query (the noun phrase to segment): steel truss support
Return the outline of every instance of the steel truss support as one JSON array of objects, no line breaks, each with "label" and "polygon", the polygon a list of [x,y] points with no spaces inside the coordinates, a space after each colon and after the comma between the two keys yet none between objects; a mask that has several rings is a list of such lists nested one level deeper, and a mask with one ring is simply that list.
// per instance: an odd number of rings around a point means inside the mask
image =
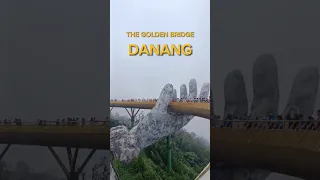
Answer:
[{"label": "steel truss support", "polygon": [[77,148],[75,148],[74,155],[72,155],[72,153],[71,148],[67,147],[68,160],[70,169],[70,171],[68,171],[66,167],[56,153],[52,147],[48,146],[48,148],[51,153],[54,157],[63,171],[66,175],[68,180],[78,180],[80,175],[87,164],[93,155],[95,153],[96,149],[93,149],[89,154],[82,164],[79,168],[76,168],[76,163],[78,155],[79,149]]},{"label": "steel truss support", "polygon": [[7,144],[5,148],[0,155],[0,162],[2,160],[4,156],[7,152],[9,149],[11,145],[12,144]]},{"label": "steel truss support", "polygon": [[135,109],[134,108],[130,108],[130,113],[126,107],[125,109],[129,115],[131,119],[131,129],[134,125],[135,118],[138,113],[140,110],[139,108],[135,113]]}]

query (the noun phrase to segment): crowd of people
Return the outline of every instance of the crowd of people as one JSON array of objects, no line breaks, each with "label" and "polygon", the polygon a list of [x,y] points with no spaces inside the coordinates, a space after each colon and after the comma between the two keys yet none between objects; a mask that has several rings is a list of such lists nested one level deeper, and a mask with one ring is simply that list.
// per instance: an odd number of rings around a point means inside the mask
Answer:
[{"label": "crowd of people", "polygon": [[[317,116],[315,119],[313,116],[309,116],[305,117],[303,114],[293,113],[288,113],[288,114],[284,116],[280,115],[274,115],[273,113],[269,113],[267,116],[263,117],[242,116],[235,116],[231,114],[227,114],[224,118],[224,120],[301,120],[316,120],[314,119],[320,120],[320,109],[318,110],[317,111]],[[214,117],[218,120],[221,119],[221,116],[217,115]]]},{"label": "crowd of people", "polygon": [[[209,98],[178,98],[172,101],[173,102],[188,102],[186,103],[193,102],[200,102],[209,103],[210,101],[210,95]],[[111,99],[111,101],[116,101],[125,102],[129,101],[130,102],[141,102],[146,101],[151,102],[155,102],[159,99],[153,98],[155,99],[126,99],[128,100],[124,99],[119,100],[115,99]]]},{"label": "crowd of people", "polygon": [[[43,119],[37,119],[37,125],[42,126],[50,125],[63,126],[74,126],[79,125],[83,126],[88,125],[96,125],[98,124],[105,125],[108,120],[108,117],[106,117],[106,119],[102,121],[97,120],[95,117],[91,117],[90,119],[74,117],[68,117],[66,118],[59,118],[54,121],[50,121]],[[28,121],[22,122],[20,118],[14,118],[13,120],[6,118],[5,118],[2,123],[2,120],[0,120],[0,125],[16,125],[31,124],[35,122]]]},{"label": "crowd of people", "polygon": [[[234,116],[230,114],[228,114],[222,119],[219,115],[215,115],[215,120],[219,120],[223,120],[223,124],[220,124],[221,127],[233,127],[234,123],[244,120],[243,123],[244,121],[243,127],[248,128],[259,128],[280,129],[284,128],[297,129],[308,129],[319,130],[320,128],[320,108],[317,112],[317,113],[316,117],[310,116],[305,117],[303,114],[293,113],[292,114],[288,113],[288,114],[284,116],[280,115],[275,115],[272,113],[265,117],[238,116]],[[263,122],[263,120],[266,120],[266,122]]]}]

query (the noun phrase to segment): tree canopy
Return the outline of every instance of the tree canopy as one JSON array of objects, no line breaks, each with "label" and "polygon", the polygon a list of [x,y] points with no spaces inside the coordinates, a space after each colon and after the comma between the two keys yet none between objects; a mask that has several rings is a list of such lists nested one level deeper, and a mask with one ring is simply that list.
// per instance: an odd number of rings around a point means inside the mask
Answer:
[{"label": "tree canopy", "polygon": [[[172,172],[169,173],[167,169],[167,148],[166,139],[163,139],[156,143],[148,147],[141,151],[139,157],[133,159],[129,165],[126,165],[115,159],[114,162],[115,169],[120,177],[121,180],[163,180],[161,179],[172,180],[178,179],[181,180],[187,180],[194,179],[210,161],[210,146],[208,141],[202,137],[198,137],[195,133],[191,133],[182,129],[172,135]],[[121,125],[113,119],[110,120],[111,128],[112,126]]]}]

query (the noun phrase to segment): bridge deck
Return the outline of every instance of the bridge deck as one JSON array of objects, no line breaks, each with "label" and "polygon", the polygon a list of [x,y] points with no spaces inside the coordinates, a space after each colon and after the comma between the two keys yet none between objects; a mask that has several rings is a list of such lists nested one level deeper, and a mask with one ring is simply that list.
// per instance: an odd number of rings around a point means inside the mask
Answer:
[{"label": "bridge deck", "polygon": [[[174,102],[169,105],[169,109],[174,112],[186,114],[188,114],[201,117],[208,119],[210,119],[210,103],[204,102]],[[114,107],[131,108],[147,109],[151,109],[155,106],[156,102],[154,101],[111,101],[110,103],[110,107]]]},{"label": "bridge deck", "polygon": [[13,125],[7,125],[5,126],[0,126],[0,144],[9,144],[32,145],[46,146],[71,147],[85,148],[104,149],[109,149],[109,128],[106,126],[86,126],[82,127],[80,126],[41,126],[25,125],[21,126]]},{"label": "bridge deck", "polygon": [[230,165],[265,168],[271,171],[292,175],[306,179],[312,179],[320,176],[319,166],[320,168],[320,132],[309,130],[295,130],[285,129],[281,130],[255,129],[244,129],[222,128],[211,128],[211,142],[212,146],[211,148],[212,158],[214,162],[222,162]]}]

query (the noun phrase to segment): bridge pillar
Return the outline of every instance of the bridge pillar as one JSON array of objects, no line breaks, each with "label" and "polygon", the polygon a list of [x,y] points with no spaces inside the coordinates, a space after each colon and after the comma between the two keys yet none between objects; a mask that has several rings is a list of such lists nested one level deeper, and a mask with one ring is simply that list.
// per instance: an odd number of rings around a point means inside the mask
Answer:
[{"label": "bridge pillar", "polygon": [[126,107],[125,109],[129,115],[131,120],[131,127],[130,125],[131,129],[134,125],[134,121],[136,116],[140,110],[139,108],[135,113],[135,109],[134,108],[130,108],[130,113]]},{"label": "bridge pillar", "polygon": [[172,144],[171,135],[170,135],[166,137],[167,141],[167,159],[168,163],[167,161],[168,172],[171,172],[172,170],[172,153],[171,148],[172,150]]},{"label": "bridge pillar", "polygon": [[7,144],[7,146],[5,148],[2,152],[0,156],[0,162],[2,160],[4,156],[7,152],[9,149],[11,145],[12,144]]},{"label": "bridge pillar", "polygon": [[80,175],[87,164],[93,155],[95,153],[96,149],[93,149],[89,154],[82,164],[79,168],[76,168],[76,163],[79,149],[77,148],[75,148],[74,155],[72,155],[72,153],[71,148],[67,147],[68,161],[70,169],[69,172],[66,167],[56,153],[52,147],[48,146],[48,148],[51,153],[54,157],[65,174],[68,180],[78,180]]}]

